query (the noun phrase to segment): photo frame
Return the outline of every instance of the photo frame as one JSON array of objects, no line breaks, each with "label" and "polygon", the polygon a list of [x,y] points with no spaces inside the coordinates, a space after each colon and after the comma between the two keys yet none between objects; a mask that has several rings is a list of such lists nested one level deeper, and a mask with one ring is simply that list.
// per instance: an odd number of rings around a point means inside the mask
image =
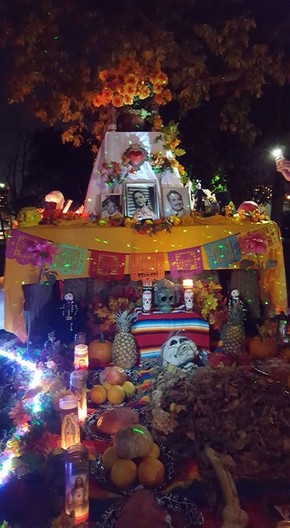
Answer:
[{"label": "photo frame", "polygon": [[121,193],[108,193],[104,194],[101,194],[100,207],[101,214],[101,218],[112,218],[117,217],[123,215],[123,202]]},{"label": "photo frame", "polygon": [[162,188],[162,196],[164,216],[175,216],[180,217],[185,215],[189,215],[191,211],[191,203],[189,189],[184,187],[172,187],[168,186]]},{"label": "photo frame", "polygon": [[157,219],[160,215],[160,210],[157,192],[157,187],[156,182],[127,182],[125,185],[125,216],[137,219],[139,221],[146,219]]}]

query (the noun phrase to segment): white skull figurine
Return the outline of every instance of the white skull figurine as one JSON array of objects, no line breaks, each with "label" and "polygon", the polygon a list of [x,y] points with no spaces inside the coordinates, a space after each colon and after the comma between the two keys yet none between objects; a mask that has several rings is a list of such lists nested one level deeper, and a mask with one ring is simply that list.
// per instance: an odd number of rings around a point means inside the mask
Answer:
[{"label": "white skull figurine", "polygon": [[188,311],[192,311],[193,307],[193,290],[191,289],[186,289],[184,292],[184,297],[185,309]]},{"label": "white skull figurine", "polygon": [[152,305],[152,291],[148,290],[144,290],[142,296],[142,312],[145,313],[150,313]]},{"label": "white skull figurine", "polygon": [[180,335],[176,335],[171,337],[165,342],[161,348],[162,359],[163,367],[165,367],[169,364],[174,365],[173,366],[182,368],[187,370],[193,366],[193,362],[195,358],[198,358],[198,350],[196,344],[191,340],[185,336]]}]

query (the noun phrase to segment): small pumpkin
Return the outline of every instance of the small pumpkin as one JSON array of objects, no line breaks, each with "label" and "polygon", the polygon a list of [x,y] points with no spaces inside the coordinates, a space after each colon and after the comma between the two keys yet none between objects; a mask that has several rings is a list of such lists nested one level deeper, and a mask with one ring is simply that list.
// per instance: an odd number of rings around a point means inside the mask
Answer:
[{"label": "small pumpkin", "polygon": [[260,359],[271,358],[276,356],[278,352],[278,345],[274,337],[267,337],[263,338],[260,336],[255,336],[250,338],[248,344],[249,349],[249,353],[252,357],[256,359]]},{"label": "small pumpkin", "polygon": [[97,367],[105,365],[111,363],[112,359],[112,343],[104,338],[102,331],[99,336],[99,339],[95,339],[90,342],[88,346],[89,363],[90,367]]}]

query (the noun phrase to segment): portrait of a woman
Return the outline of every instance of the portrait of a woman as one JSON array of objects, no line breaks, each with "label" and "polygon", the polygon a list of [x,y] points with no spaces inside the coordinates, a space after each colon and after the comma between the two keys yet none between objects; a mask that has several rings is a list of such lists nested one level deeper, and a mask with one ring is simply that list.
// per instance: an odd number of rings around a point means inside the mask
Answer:
[{"label": "portrait of a woman", "polygon": [[135,209],[133,213],[132,217],[138,220],[145,219],[151,219],[155,218],[155,215],[153,210],[150,204],[148,199],[145,194],[143,190],[138,190],[137,188],[132,194],[133,201]]}]

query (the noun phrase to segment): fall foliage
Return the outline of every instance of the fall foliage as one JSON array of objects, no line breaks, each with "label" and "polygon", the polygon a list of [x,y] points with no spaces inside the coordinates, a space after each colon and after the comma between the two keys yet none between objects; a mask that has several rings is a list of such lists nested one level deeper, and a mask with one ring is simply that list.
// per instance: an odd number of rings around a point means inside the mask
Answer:
[{"label": "fall foliage", "polygon": [[102,4],[89,1],[65,0],[59,3],[49,0],[38,2],[16,0],[1,6],[0,43],[13,59],[9,70],[9,97],[11,103],[28,102],[36,116],[44,122],[61,127],[63,141],[79,146],[84,141],[89,141],[95,151],[100,141],[108,118],[107,108],[93,106],[94,98],[100,89],[99,71],[114,67],[121,59],[126,61],[126,55],[148,64],[158,64],[168,77],[170,89],[181,117],[213,99],[219,100],[219,125],[221,129],[238,136],[241,141],[253,144],[257,132],[250,116],[252,101],[263,96],[263,89],[269,83],[284,84],[285,78],[282,50],[268,32],[261,39],[261,31],[254,18],[254,2],[227,0],[223,2],[206,1],[201,4],[192,0],[184,0],[178,3],[178,8],[173,0],[146,3],[109,1]]}]

